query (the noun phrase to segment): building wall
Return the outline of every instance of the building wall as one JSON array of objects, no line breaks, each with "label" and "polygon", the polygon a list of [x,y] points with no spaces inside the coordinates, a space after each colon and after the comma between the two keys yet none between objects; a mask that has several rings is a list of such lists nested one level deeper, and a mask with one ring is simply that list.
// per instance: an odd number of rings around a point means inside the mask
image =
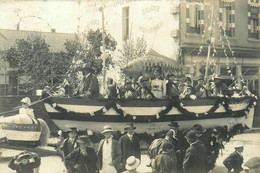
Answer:
[{"label": "building wall", "polygon": [[[102,28],[102,14],[100,10],[102,4],[102,0],[92,1],[82,1],[2,1],[0,7],[0,19],[1,21],[0,28],[5,29],[16,29],[19,22],[19,30],[25,30],[50,31],[51,28],[55,28],[56,32],[75,33],[78,31],[85,31],[91,29]],[[133,1],[105,1],[104,15],[105,17],[105,29],[115,38],[118,43],[119,50],[123,45],[122,32],[124,27],[122,19],[123,8],[129,7],[129,37],[134,40],[138,37],[144,37],[148,45],[148,49],[154,48],[153,49],[166,56],[176,59],[178,43],[171,35],[173,30],[177,30],[179,28],[178,24],[179,17],[174,17],[171,13],[171,7],[177,5],[176,1],[143,0]],[[4,20],[10,18],[13,20]]]}]

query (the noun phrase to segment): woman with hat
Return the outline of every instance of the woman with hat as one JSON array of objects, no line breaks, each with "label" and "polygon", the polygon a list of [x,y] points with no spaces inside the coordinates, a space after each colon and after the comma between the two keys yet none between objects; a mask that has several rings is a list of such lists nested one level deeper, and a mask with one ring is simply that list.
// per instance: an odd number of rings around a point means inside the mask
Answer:
[{"label": "woman with hat", "polygon": [[239,173],[243,170],[242,166],[243,162],[243,158],[242,153],[244,150],[243,144],[240,141],[236,141],[235,143],[234,141],[234,145],[235,151],[228,156],[223,162],[223,163],[228,170],[228,173],[232,172],[232,169],[234,173]]},{"label": "woman with hat", "polygon": [[126,133],[126,134],[120,137],[119,141],[122,157],[121,163],[122,162],[124,166],[126,163],[127,158],[131,157],[129,156],[134,156],[140,160],[141,158],[140,140],[136,135],[134,132],[134,131],[136,128],[133,123],[127,123],[125,128],[124,129]]},{"label": "woman with hat", "polygon": [[24,151],[20,153],[12,158],[8,166],[10,168],[13,170],[16,170],[17,173],[34,173],[34,169],[39,167],[41,163],[41,158],[36,154],[31,153],[27,151]]},{"label": "woman with hat", "polygon": [[131,157],[127,158],[125,168],[127,171],[123,172],[126,173],[138,173],[136,170],[139,165],[140,165],[140,161],[139,159],[134,157],[135,156],[129,156]]},{"label": "woman with hat", "polygon": [[121,152],[120,147],[118,142],[114,139],[113,138],[112,134],[114,131],[110,125],[106,125],[103,127],[103,131],[100,133],[102,134],[106,137],[100,141],[97,153],[97,166],[100,171],[100,173],[116,173],[122,170],[124,168],[123,167],[120,161],[121,159]]},{"label": "woman with hat", "polygon": [[97,158],[97,156],[94,150],[90,145],[91,142],[88,136],[80,136],[77,141],[79,143],[80,147],[75,150],[65,157],[65,162],[67,166],[68,172],[75,173],[95,173],[97,170],[96,164]]},{"label": "woman with hat", "polygon": [[34,114],[33,109],[29,108],[29,107],[31,103],[31,101],[29,97],[26,97],[21,100],[22,108],[19,109],[19,114],[26,114],[32,118],[35,118]]},{"label": "woman with hat", "polygon": [[165,96],[166,90],[166,84],[165,80],[161,77],[162,73],[162,68],[159,66],[154,66],[153,69],[154,78],[151,82],[151,91],[154,95],[156,98],[161,99]]}]

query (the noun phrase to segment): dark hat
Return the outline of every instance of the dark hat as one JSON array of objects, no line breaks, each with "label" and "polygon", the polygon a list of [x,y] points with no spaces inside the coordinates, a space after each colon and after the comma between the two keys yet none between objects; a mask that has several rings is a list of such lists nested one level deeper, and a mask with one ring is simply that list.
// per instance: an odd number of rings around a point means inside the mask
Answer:
[{"label": "dark hat", "polygon": [[140,81],[142,82],[147,81],[149,81],[149,78],[146,77],[142,77]]},{"label": "dark hat", "polygon": [[201,126],[203,125],[197,124],[193,125],[193,128],[191,128],[197,131],[201,132],[205,129]]},{"label": "dark hat", "polygon": [[86,70],[93,72],[94,70],[93,65],[90,63],[85,63],[80,70],[84,72]]},{"label": "dark hat", "polygon": [[199,137],[197,132],[192,130],[190,130],[190,132],[189,130],[185,136],[186,139],[190,140],[194,140],[194,141],[198,139],[198,137]]},{"label": "dark hat", "polygon": [[251,158],[243,165],[246,166],[249,168],[253,168],[258,167],[260,166],[260,158],[258,157],[252,157],[254,158]]},{"label": "dark hat", "polygon": [[185,80],[185,81],[192,82],[191,78],[190,77],[186,77]]},{"label": "dark hat", "polygon": [[114,132],[114,131],[110,125],[106,125],[103,127],[103,131],[101,133],[103,134],[107,132]]},{"label": "dark hat", "polygon": [[204,78],[202,77],[201,76],[198,80],[198,81],[203,80],[204,82]]},{"label": "dark hat", "polygon": [[67,131],[67,133],[74,132],[78,133],[77,128],[75,127],[70,127],[70,130]]},{"label": "dark hat", "polygon": [[85,136],[79,136],[77,141],[78,143],[82,143],[87,144],[85,143],[90,143],[90,138],[88,136],[84,135]]},{"label": "dark hat", "polygon": [[173,76],[175,77],[175,74],[173,73],[171,73],[167,75],[167,78],[171,78],[169,77]]},{"label": "dark hat", "polygon": [[162,68],[161,67],[156,65],[156,66],[153,67],[153,73],[155,71],[159,71],[161,74]]},{"label": "dark hat", "polygon": [[132,123],[127,123],[125,128],[124,129],[124,130],[128,130],[126,129],[133,127],[131,128],[135,129],[137,128],[133,126],[135,125],[131,122]]},{"label": "dark hat", "polygon": [[168,123],[168,126],[173,127],[174,127],[178,128],[179,126],[178,122],[172,121],[171,121],[169,125]]}]

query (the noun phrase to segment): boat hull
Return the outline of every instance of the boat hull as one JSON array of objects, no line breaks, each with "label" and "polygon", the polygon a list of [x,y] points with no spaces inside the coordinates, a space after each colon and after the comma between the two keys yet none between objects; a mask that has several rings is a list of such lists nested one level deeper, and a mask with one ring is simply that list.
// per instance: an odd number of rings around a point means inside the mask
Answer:
[{"label": "boat hull", "polygon": [[136,132],[139,133],[154,133],[169,129],[168,125],[170,121],[174,121],[178,122],[181,128],[189,128],[196,124],[200,124],[204,127],[226,126],[231,127],[237,124],[243,124],[251,128],[253,122],[255,98],[242,98],[238,99],[218,98],[176,101],[170,100],[151,100],[153,101],[142,100],[89,100],[85,98],[50,98],[44,105],[50,117],[59,128],[66,131],[71,127],[74,126],[81,130],[89,129],[100,132],[105,124],[110,124],[115,130],[122,131],[124,128],[126,122],[134,122],[137,127]]}]

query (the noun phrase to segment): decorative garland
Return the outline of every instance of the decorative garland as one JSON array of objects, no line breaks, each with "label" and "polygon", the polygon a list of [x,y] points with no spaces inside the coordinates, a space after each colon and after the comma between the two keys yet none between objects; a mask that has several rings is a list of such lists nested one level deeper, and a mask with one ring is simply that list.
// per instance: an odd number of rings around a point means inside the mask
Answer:
[{"label": "decorative garland", "polygon": [[[225,109],[226,113],[230,114],[234,117],[241,117],[245,116],[247,117],[251,108],[256,105],[257,99],[257,97],[251,97],[251,98],[245,110],[236,112],[236,113],[232,112],[232,111],[229,105],[229,101],[228,98],[223,97],[219,97],[214,105],[211,109],[204,113],[200,113],[190,112],[186,109],[183,107],[183,103],[178,100],[171,100],[167,106],[163,106],[161,111],[155,115],[150,117],[146,120],[149,121],[153,121],[161,118],[171,111],[174,106],[179,112],[188,117],[200,119],[204,119],[205,117],[214,115],[215,111],[220,107],[223,106]],[[112,108],[119,114],[127,119],[132,120],[130,119],[137,120],[139,118],[128,113],[121,109],[121,107],[118,103],[114,102],[111,101],[102,108],[101,109],[94,112],[89,112],[84,115],[85,116],[97,116],[101,115],[105,113]],[[46,102],[49,103],[55,110],[59,111],[64,114],[69,113],[67,112],[78,113],[76,112],[69,111],[52,102],[53,101],[49,100]],[[241,99],[237,97],[236,101],[241,101]]]}]

